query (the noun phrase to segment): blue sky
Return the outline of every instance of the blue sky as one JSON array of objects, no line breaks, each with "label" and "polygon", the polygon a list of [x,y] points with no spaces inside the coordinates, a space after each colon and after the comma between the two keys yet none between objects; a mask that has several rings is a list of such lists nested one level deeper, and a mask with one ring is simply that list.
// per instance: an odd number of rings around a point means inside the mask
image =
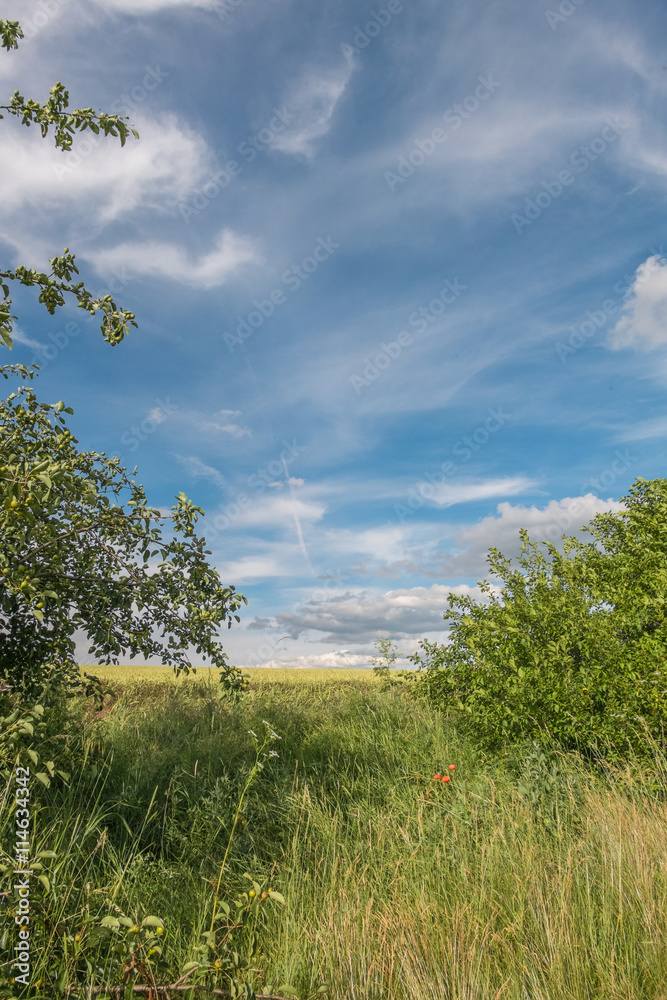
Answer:
[{"label": "blue sky", "polygon": [[151,502],[166,509],[181,489],[207,511],[202,526],[220,574],[250,599],[241,624],[224,633],[223,642],[237,665],[366,665],[378,638],[391,638],[409,655],[422,637],[444,638],[447,593],[475,591],[491,544],[512,555],[522,526],[537,539],[575,533],[599,511],[614,509],[635,478],[664,476],[667,372],[667,132],[665,118],[667,13],[660,2],[484,0],[349,0],[6,0],[1,16],[21,19],[27,38],[18,51],[0,57],[2,90],[43,99],[56,79],[68,85],[73,104],[127,113],[141,134],[122,150],[111,140],[79,141],[70,155],[55,151],[32,130],[5,119],[0,159],[2,259],[41,267],[66,245],[76,253],[86,285],[136,312],[140,329],[112,350],[80,309],[49,317],[28,293],[14,296],[20,324],[12,360],[40,363],[39,394],[75,407],[71,424],[81,444],[137,465]]}]

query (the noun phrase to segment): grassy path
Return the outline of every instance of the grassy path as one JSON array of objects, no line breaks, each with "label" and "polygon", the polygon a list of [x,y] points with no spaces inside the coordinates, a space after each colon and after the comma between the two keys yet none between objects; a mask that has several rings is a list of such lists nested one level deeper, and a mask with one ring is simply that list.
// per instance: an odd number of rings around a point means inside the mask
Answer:
[{"label": "grassy path", "polygon": [[[48,897],[51,955],[57,947],[58,921],[83,922],[85,912],[103,915],[115,907],[136,919],[151,912],[165,921],[164,951],[173,976],[200,941],[243,780],[255,757],[249,730],[260,732],[266,719],[280,736],[279,756],[270,760],[246,798],[224,887],[228,894],[248,885],[244,871],[285,894],[286,906],[274,905],[261,935],[264,968],[272,983],[290,982],[305,995],[326,980],[333,1000],[450,998],[456,1000],[663,1000],[667,997],[667,814],[664,760],[648,772],[634,767],[593,775],[578,760],[525,748],[484,760],[450,722],[432,710],[381,687],[371,672],[255,671],[246,697],[236,706],[217,699],[215,689],[198,678],[175,684],[152,673],[132,684],[106,673],[116,694],[99,719],[84,713],[69,737],[70,754],[81,760],[68,795],[55,788],[41,796],[40,831],[44,847],[56,851]],[[435,772],[451,777],[447,783],[432,781]]]}]

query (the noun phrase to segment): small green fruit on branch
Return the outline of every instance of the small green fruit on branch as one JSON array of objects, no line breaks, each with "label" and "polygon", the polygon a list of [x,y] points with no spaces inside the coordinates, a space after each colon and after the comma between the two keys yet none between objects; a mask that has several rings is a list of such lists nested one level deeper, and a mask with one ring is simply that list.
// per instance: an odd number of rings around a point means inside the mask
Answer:
[{"label": "small green fruit on branch", "polygon": [[[72,274],[78,274],[73,255],[66,249],[62,256],[51,259],[51,274],[41,273],[23,266],[0,272],[1,289],[3,297],[0,301],[0,342],[11,349],[13,345],[11,333],[16,319],[11,313],[8,281],[17,281],[26,286],[37,286],[41,289],[39,298],[52,316],[56,308],[65,305],[65,295],[75,295],[79,307],[85,309],[91,314],[102,312],[101,329],[105,340],[114,345],[121,342],[131,326],[136,326],[134,313],[119,308],[109,295],[95,298],[84,286],[83,282],[72,282]],[[71,109],[69,105],[70,94],[60,81],[50,89],[49,99],[42,103],[23,96],[16,90],[8,104],[0,105],[0,119],[4,118],[3,111],[15,117],[26,127],[37,125],[43,138],[53,135],[56,148],[66,152],[71,152],[75,135],[88,131],[118,138],[123,147],[131,133],[138,140],[139,135],[126,116],[96,112],[91,107]],[[24,35],[18,21],[0,19],[0,44],[9,52],[17,47]]]},{"label": "small green fruit on branch", "polygon": [[84,309],[93,316],[98,312],[102,313],[101,331],[105,340],[114,346],[121,342],[129,332],[130,326],[137,327],[134,312],[119,309],[110,294],[95,298],[86,288],[83,282],[72,282],[73,275],[79,273],[75,261],[75,257],[66,247],[62,255],[50,259],[51,271],[47,274],[22,266],[0,272],[4,300],[0,301],[0,338],[9,349],[13,344],[11,333],[17,318],[11,315],[11,299],[6,281],[12,280],[29,287],[37,286],[40,290],[39,301],[44,304],[50,315],[54,315],[56,308],[64,306],[66,294],[76,297],[78,307]]}]

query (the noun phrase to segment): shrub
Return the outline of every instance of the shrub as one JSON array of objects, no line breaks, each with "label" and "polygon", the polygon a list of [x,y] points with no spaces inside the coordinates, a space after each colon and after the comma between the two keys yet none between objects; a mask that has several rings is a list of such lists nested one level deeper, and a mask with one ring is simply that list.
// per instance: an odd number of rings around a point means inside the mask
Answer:
[{"label": "shrub", "polygon": [[451,594],[445,618],[451,622],[448,644],[425,641],[411,659],[424,672],[418,689],[437,705],[454,707],[468,716],[477,739],[490,748],[526,737],[543,740],[554,737],[562,744],[588,751],[602,745],[617,751],[629,744],[641,749],[649,735],[662,742],[667,711],[667,635],[665,605],[667,590],[667,479],[637,480],[625,498],[625,510],[597,515],[586,529],[594,540],[590,542],[564,537],[563,552],[545,541],[546,553],[522,531],[522,545],[517,568],[494,547],[487,556],[491,572],[503,582],[499,594],[487,580],[479,584],[487,599],[481,602]]}]

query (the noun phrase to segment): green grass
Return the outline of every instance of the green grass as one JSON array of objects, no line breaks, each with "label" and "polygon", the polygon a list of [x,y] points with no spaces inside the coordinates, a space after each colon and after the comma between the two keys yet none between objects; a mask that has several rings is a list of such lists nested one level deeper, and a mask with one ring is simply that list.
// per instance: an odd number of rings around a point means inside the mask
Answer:
[{"label": "green grass", "polygon": [[[73,938],[89,917],[121,911],[137,919],[150,912],[165,920],[164,950],[169,965],[159,981],[174,981],[200,941],[243,782],[255,758],[250,729],[261,735],[264,719],[281,735],[278,751],[247,794],[223,883],[223,899],[242,889],[246,870],[286,896],[286,905],[273,904],[261,941],[267,982],[289,982],[305,997],[326,980],[333,1000],[423,1000],[665,1000],[667,996],[667,762],[657,754],[653,767],[636,764],[590,772],[577,758],[524,746],[486,760],[453,721],[394,690],[386,691],[370,671],[253,671],[250,688],[238,705],[220,701],[202,675],[177,685],[148,667],[138,682],[106,675],[115,695],[99,716],[83,708],[66,741],[73,778],[69,792],[57,786],[35,793],[41,807],[37,823],[41,845],[56,852],[49,893],[42,892],[44,948],[33,978],[50,977],[56,963],[74,969],[76,944],[61,945],[68,927]],[[434,772],[452,774],[449,785],[432,781]],[[257,989],[266,980],[253,972]]]}]

